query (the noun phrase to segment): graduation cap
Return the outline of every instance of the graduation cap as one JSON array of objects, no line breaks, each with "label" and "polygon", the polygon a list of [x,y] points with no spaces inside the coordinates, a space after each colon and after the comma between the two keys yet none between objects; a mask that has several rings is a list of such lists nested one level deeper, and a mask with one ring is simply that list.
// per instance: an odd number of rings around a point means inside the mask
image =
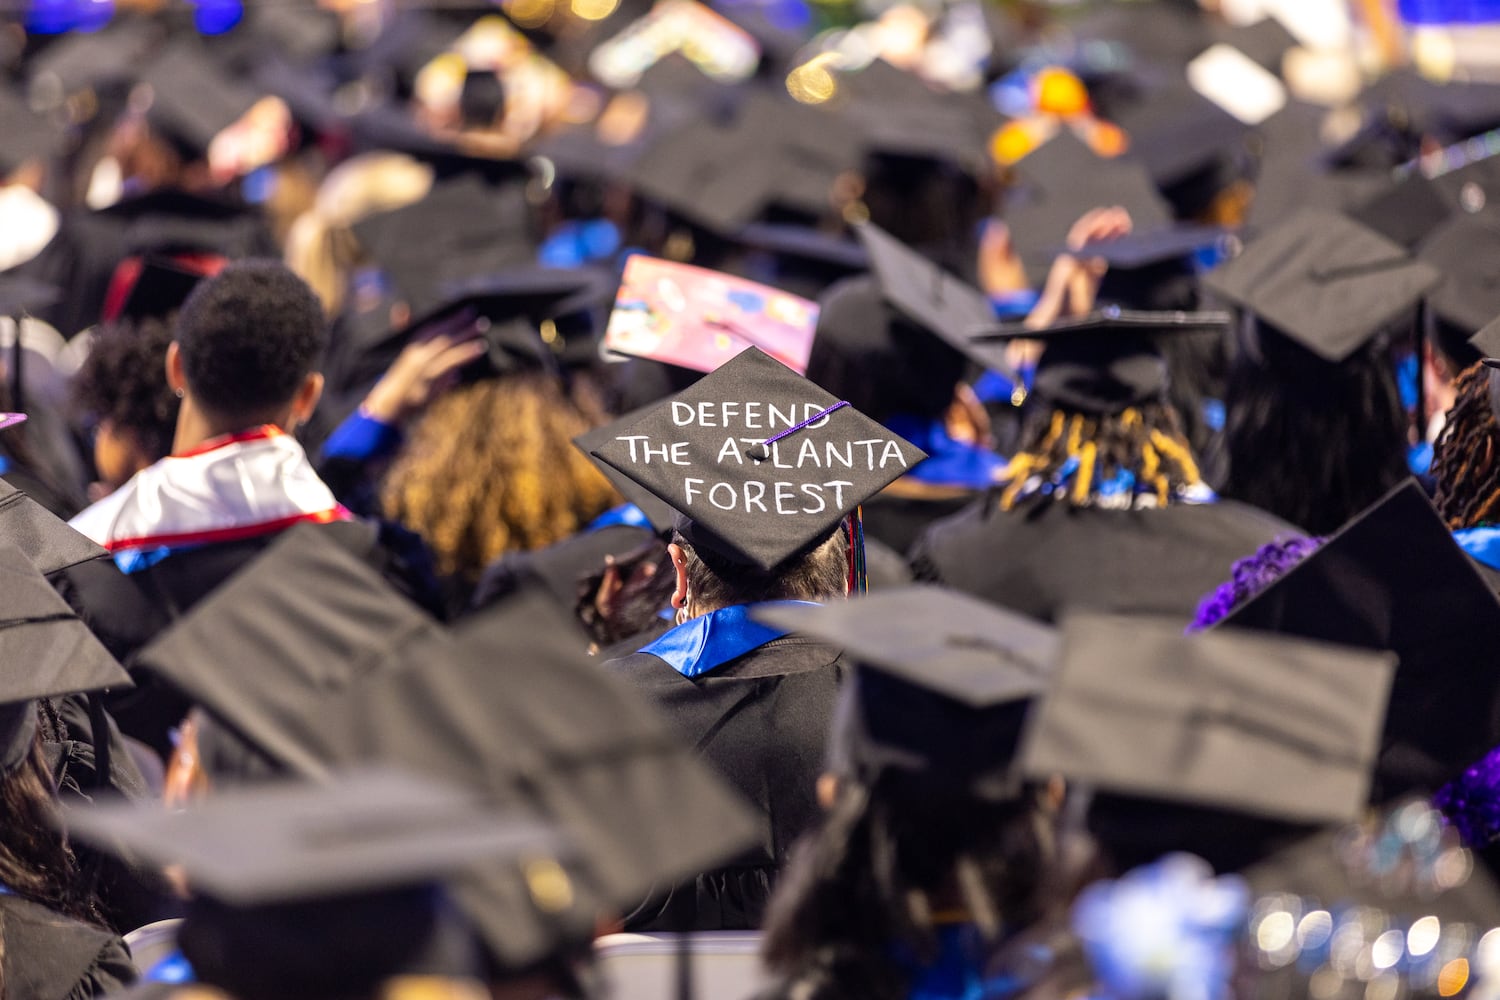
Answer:
[{"label": "graduation cap", "polygon": [[610,423],[594,429],[572,439],[573,446],[587,456],[625,500],[634,505],[642,512],[653,529],[660,534],[671,531],[677,515],[671,506],[631,478],[595,456],[594,450],[613,440],[645,416],[648,411],[659,404],[651,404],[635,410]]},{"label": "graduation cap", "polygon": [[1195,215],[1193,198],[1214,194],[1222,184],[1221,170],[1234,165],[1236,151],[1243,149],[1249,126],[1191,88],[1184,79],[1156,89],[1117,115],[1115,121],[1130,136],[1130,148],[1139,156],[1154,180],[1184,216]]},{"label": "graduation cap", "polygon": [[182,811],[123,804],[70,809],[65,818],[72,836],[133,858],[181,867],[195,893],[177,938],[197,980],[245,996],[310,996],[373,992],[380,981],[399,974],[478,976],[481,970],[466,928],[454,923],[446,896],[432,889],[478,865],[555,866],[566,850],[557,833],[535,820],[496,810],[471,793],[436,780],[386,769],[341,773],[328,785],[277,783],[225,791]]},{"label": "graduation cap", "polygon": [[495,181],[473,172],[439,179],[423,199],[397,209],[372,215],[355,223],[350,229],[363,250],[386,274],[397,293],[417,314],[437,307],[454,284],[535,263],[534,241],[525,186],[514,177]]},{"label": "graduation cap", "polygon": [[6,596],[6,613],[0,624],[0,646],[6,666],[0,672],[0,772],[11,770],[25,760],[36,731],[36,700],[70,694],[133,686],[129,676],[20,549],[7,540],[0,544],[0,592]]},{"label": "graduation cap", "polygon": [[16,547],[42,575],[50,576],[79,564],[108,556],[107,551],[51,513],[24,492],[0,479],[0,544]]},{"label": "graduation cap", "polygon": [[728,560],[769,571],[825,537],[862,502],[907,472],[927,455],[752,346],[645,416],[591,453],[666,502],[681,514],[677,528],[693,545],[707,547]]},{"label": "graduation cap", "polygon": [[936,264],[871,223],[862,223],[855,227],[857,235],[869,254],[872,272],[886,302],[910,322],[982,366],[994,369],[1014,379],[1014,374],[1000,352],[981,350],[972,335],[994,323],[994,308],[983,292],[949,273]]},{"label": "graduation cap", "polygon": [[1230,319],[1227,313],[1135,311],[1109,307],[1084,316],[1060,320],[1045,328],[1030,328],[1024,323],[1010,322],[975,331],[976,341],[992,349],[1014,339],[1036,339],[1046,345],[1033,379],[1032,392],[1053,405],[1082,413],[1115,414],[1136,406],[1164,399],[1168,386],[1168,368],[1159,343],[1163,336],[1228,330]]},{"label": "graduation cap", "polygon": [[1350,522],[1303,561],[1225,619],[1225,624],[1369,649],[1394,651],[1400,658],[1384,734],[1376,797],[1383,802],[1412,788],[1434,789],[1480,758],[1500,740],[1495,721],[1500,697],[1500,681],[1476,665],[1488,662],[1500,632],[1500,601],[1483,581],[1415,480],[1407,480]]},{"label": "graduation cap", "polygon": [[1417,256],[1443,274],[1442,281],[1428,297],[1428,304],[1439,319],[1455,328],[1457,342],[1466,341],[1500,314],[1500,281],[1489,264],[1500,251],[1500,226],[1493,220],[1460,216],[1443,223],[1418,249]]},{"label": "graduation cap", "polygon": [[260,95],[221,72],[210,54],[195,42],[179,41],[169,45],[142,74],[141,81],[151,88],[151,103],[146,113],[149,123],[181,148],[192,158],[203,158],[216,137],[245,114]]},{"label": "graduation cap", "polygon": [[735,235],[734,241],[745,250],[731,268],[736,273],[810,299],[815,299],[831,285],[843,278],[864,272],[870,267],[870,255],[861,243],[802,225],[765,223],[749,225]]},{"label": "graduation cap", "polygon": [[1048,684],[1058,645],[1056,629],[942,587],[916,586],[876,592],[858,599],[821,605],[763,604],[753,614],[759,620],[839,645],[859,666],[842,688],[831,741],[831,771],[868,785],[889,771],[919,779],[923,787],[999,801],[1013,797],[1017,787],[1011,764],[1027,708]]},{"label": "graduation cap", "polygon": [[122,17],[113,19],[96,32],[70,32],[55,39],[27,62],[28,96],[41,106],[51,108],[59,106],[70,96],[85,90],[127,86],[134,81],[158,43],[158,27],[148,19]]},{"label": "graduation cap", "polygon": [[1450,206],[1433,181],[1419,173],[1415,172],[1346,212],[1350,217],[1385,237],[1408,248],[1413,248],[1425,240],[1451,216]]},{"label": "graduation cap", "polygon": [[1119,206],[1129,212],[1135,232],[1152,233],[1172,224],[1171,208],[1160,194],[1144,164],[1135,157],[1102,158],[1068,129],[1061,129],[1056,136],[1021,160],[1015,168],[1021,184],[1005,198],[1002,215],[1030,272],[1039,281],[1064,243],[1071,227],[1089,208]]},{"label": "graduation cap", "polygon": [[1022,769],[1033,778],[1061,775],[1095,790],[1090,822],[1097,836],[1122,860],[1141,850],[1144,860],[1172,850],[1189,850],[1225,870],[1264,855],[1285,835],[1356,818],[1365,805],[1395,664],[1391,655],[1225,630],[1185,637],[1178,622],[1116,615],[1080,614],[1064,618],[1061,653],[1051,687],[1031,713],[1022,742]]},{"label": "graduation cap", "polygon": [[1484,359],[1493,359],[1500,358],[1500,313],[1485,325],[1469,339],[1468,343]]},{"label": "graduation cap", "polygon": [[1249,244],[1241,255],[1208,273],[1203,280],[1208,289],[1239,305],[1320,358],[1336,363],[1345,359],[1409,310],[1442,279],[1436,270],[1411,256],[1403,247],[1335,211],[1309,209],[1284,222]]},{"label": "graduation cap", "polygon": [[190,697],[283,768],[308,777],[328,776],[327,751],[341,736],[333,731],[329,705],[343,698],[364,677],[394,667],[415,650],[434,657],[447,640],[437,623],[383,580],[379,572],[331,539],[322,526],[303,525],[286,530],[264,553],[193,607],[189,613],[138,653],[132,666],[160,677]]}]

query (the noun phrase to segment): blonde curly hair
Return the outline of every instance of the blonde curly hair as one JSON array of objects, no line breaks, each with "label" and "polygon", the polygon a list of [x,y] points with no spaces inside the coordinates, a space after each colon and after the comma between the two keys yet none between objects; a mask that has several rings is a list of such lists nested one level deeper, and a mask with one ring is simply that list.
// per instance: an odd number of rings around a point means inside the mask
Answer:
[{"label": "blonde curly hair", "polygon": [[413,426],[407,442],[382,483],[381,502],[384,513],[422,536],[433,550],[440,572],[473,580],[491,561],[508,552],[540,549],[572,535],[621,500],[604,477],[571,443],[571,439],[609,419],[593,385],[579,380],[567,391],[556,378],[539,373],[526,373],[479,381],[440,396]]}]

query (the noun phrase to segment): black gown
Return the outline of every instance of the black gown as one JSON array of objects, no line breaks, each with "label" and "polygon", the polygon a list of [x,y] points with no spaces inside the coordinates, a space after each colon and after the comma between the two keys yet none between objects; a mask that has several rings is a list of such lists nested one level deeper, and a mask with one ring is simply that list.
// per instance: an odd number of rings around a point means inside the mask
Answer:
[{"label": "black gown", "polygon": [[0,993],[11,1000],[86,1000],[116,993],[134,983],[138,975],[122,940],[109,932],[63,917],[36,903],[8,894],[0,894]]},{"label": "black gown", "polygon": [[657,656],[641,651],[601,664],[659,704],[684,738],[759,811],[763,820],[760,844],[725,868],[705,874],[646,903],[626,920],[627,931],[743,930],[759,926],[777,874],[795,840],[815,824],[821,812],[816,799],[816,781],[823,768],[825,744],[838,686],[846,670],[839,648],[795,635],[773,640],[690,680]]},{"label": "black gown", "polygon": [[1303,534],[1300,529],[1258,509],[1232,501],[1136,510],[1077,508],[1054,502],[1006,513],[988,497],[930,527],[910,553],[917,579],[943,584],[1047,622],[1055,621],[1067,607],[1121,613],[1169,615],[1190,622],[1202,598],[1231,577],[1232,564],[1276,538]]}]

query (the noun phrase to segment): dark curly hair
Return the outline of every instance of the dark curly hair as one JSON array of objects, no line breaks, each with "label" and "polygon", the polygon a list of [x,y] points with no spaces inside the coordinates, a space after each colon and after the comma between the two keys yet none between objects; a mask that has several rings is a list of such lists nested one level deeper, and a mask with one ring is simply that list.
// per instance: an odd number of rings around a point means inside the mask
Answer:
[{"label": "dark curly hair", "polygon": [[173,336],[169,324],[157,319],[144,319],[140,323],[120,322],[102,330],[94,339],[87,357],[74,378],[71,389],[73,408],[90,424],[108,423],[118,430],[129,432],[146,456],[154,461],[170,453],[180,403],[165,380],[164,361]]},{"label": "dark curly hair", "polygon": [[1455,383],[1456,396],[1443,430],[1435,444],[1431,471],[1436,487],[1435,504],[1449,527],[1454,530],[1493,524],[1500,520],[1500,462],[1496,461],[1500,446],[1500,422],[1496,418],[1490,392],[1490,369],[1477,363],[1461,373]]},{"label": "dark curly hair", "polygon": [[184,303],[178,318],[176,336],[186,380],[196,399],[208,410],[225,417],[254,415],[291,402],[306,376],[314,370],[326,346],[328,333],[320,301],[306,283],[278,261],[246,260],[231,264],[216,276],[200,283]]}]

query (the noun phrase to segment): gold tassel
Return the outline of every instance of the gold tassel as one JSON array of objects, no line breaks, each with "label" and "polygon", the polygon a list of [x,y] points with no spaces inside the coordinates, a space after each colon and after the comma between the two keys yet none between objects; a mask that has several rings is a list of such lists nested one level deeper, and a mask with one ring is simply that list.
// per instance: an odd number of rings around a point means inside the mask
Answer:
[{"label": "gold tassel", "polygon": [[1091,486],[1096,458],[1097,448],[1094,442],[1089,442],[1083,445],[1079,455],[1079,467],[1072,486],[1072,499],[1075,504],[1081,505],[1087,500]]}]

